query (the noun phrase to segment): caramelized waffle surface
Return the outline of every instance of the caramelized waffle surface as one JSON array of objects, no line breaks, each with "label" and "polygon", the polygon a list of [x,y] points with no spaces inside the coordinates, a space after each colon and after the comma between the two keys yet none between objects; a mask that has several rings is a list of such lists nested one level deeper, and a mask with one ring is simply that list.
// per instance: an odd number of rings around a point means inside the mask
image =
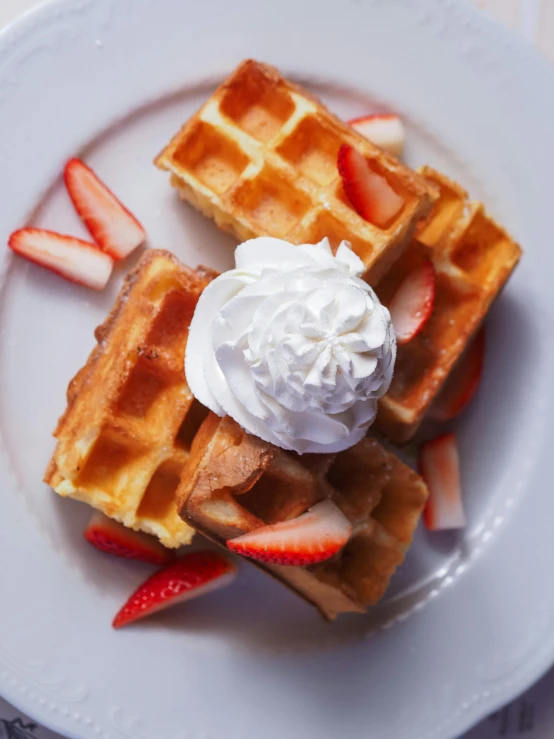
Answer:
[{"label": "caramelized waffle surface", "polygon": [[151,249],[145,253],[135,270],[130,273],[108,318],[95,332],[97,343],[86,364],[70,383],[67,395],[67,408],[54,433],[58,443],[44,479],[60,495],[84,501],[128,527],[156,535],[167,547],[174,548],[191,541],[193,532],[178,515],[175,497],[181,471],[188,457],[192,440],[207,411],[193,398],[184,376],[184,357],[189,325],[200,293],[209,280],[209,273],[185,268],[171,253]]},{"label": "caramelized waffle surface", "polygon": [[382,302],[387,305],[404,278],[427,257],[431,259],[436,272],[436,295],[433,313],[421,333],[408,343],[398,348],[394,377],[387,395],[381,399],[376,427],[393,442],[403,443],[412,437],[452,368],[481,324],[492,302],[504,285],[520,258],[521,249],[499,225],[487,215],[482,203],[469,201],[467,192],[453,181],[425,166],[420,173],[439,189],[440,196],[428,218],[420,224],[413,242],[376,288]]},{"label": "caramelized waffle surface", "polygon": [[354,525],[354,532],[348,544],[332,559],[307,567],[290,567],[256,563],[316,606],[326,618],[331,619],[341,612],[362,612],[382,597],[396,568],[404,559],[427,496],[427,489],[420,477],[369,436],[355,446],[336,455],[299,455],[285,451],[246,433],[229,416],[222,419],[210,413],[196,435],[177,495],[181,515],[192,526],[219,544],[259,527],[296,517],[324,498],[332,498]]},{"label": "caramelized waffle surface", "polygon": [[[274,67],[248,60],[244,62],[216,91],[203,107],[189,120],[156,160],[157,167],[171,172],[171,180],[181,197],[242,241],[258,236],[271,236],[297,243],[316,243],[327,236],[335,249],[342,240],[347,240],[366,266],[366,278],[373,284],[388,270],[409,241],[418,220],[428,213],[437,194],[431,184],[368,141],[331,113],[315,98],[299,87],[284,79]],[[364,220],[353,210],[345,196],[337,167],[338,149],[347,142],[362,153],[373,170],[384,177],[390,185],[406,202],[392,222],[381,229]]]}]

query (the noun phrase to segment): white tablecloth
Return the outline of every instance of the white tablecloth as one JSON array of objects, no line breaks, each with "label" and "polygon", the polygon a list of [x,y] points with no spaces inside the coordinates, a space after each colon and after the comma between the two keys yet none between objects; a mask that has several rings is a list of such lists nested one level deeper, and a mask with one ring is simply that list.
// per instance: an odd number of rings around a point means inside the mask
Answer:
[{"label": "white tablecloth", "polygon": [[[524,736],[530,739],[554,739],[554,669],[529,691],[502,710],[494,714],[466,735],[463,739],[494,739],[498,737],[514,738]],[[554,61],[554,0],[473,0],[478,6],[504,23],[518,30],[547,56]],[[63,739],[38,726],[0,699],[0,737],[23,739]],[[43,0],[0,0],[0,28],[22,13]]]}]

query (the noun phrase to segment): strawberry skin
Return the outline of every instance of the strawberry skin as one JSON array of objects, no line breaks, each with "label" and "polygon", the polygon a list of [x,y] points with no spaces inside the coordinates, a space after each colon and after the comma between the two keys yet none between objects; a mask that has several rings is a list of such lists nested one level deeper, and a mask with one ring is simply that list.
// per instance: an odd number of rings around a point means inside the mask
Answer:
[{"label": "strawberry skin", "polygon": [[15,232],[10,236],[8,244],[13,251],[32,262],[62,276],[66,280],[98,290],[103,289],[109,280],[113,267],[113,262],[111,258],[97,249],[94,245],[73,237],[35,228],[24,228]]},{"label": "strawberry skin", "polygon": [[475,395],[479,386],[483,370],[485,349],[485,331],[483,326],[477,334],[453,369],[430,410],[430,417],[443,421],[451,420],[465,409]]},{"label": "strawberry skin", "polygon": [[150,577],[137,589],[114,618],[113,627],[120,628],[168,607],[200,596],[229,584],[236,577],[236,566],[221,554],[209,551],[187,553]]},{"label": "strawberry skin", "polygon": [[116,260],[124,258],[145,241],[147,235],[140,223],[85,163],[79,159],[73,158],[65,165],[64,178],[67,189],[76,210],[88,229],[91,235],[102,250]]},{"label": "strawberry skin", "polygon": [[147,562],[158,565],[169,564],[175,557],[174,552],[166,548],[152,536],[131,530],[104,515],[95,510],[84,533],[85,539],[91,544],[101,551],[115,556]]},{"label": "strawberry skin", "polygon": [[403,152],[405,137],[404,128],[400,117],[394,114],[372,114],[348,120],[348,123],[359,133],[377,146],[399,158]]},{"label": "strawberry skin", "polygon": [[362,218],[381,228],[386,228],[404,207],[404,200],[391,187],[385,178],[371,169],[364,156],[350,145],[344,144],[339,148],[337,163],[338,169],[342,179],[344,191],[351,205]]},{"label": "strawberry skin", "polygon": [[397,290],[388,306],[397,339],[399,345],[406,344],[421,332],[431,315],[434,307],[436,290],[436,284],[434,268],[430,260],[426,259],[424,263],[415,269],[406,277]]},{"label": "strawberry skin", "polygon": [[352,532],[352,524],[331,500],[327,500],[317,504],[307,512],[296,518],[259,528],[249,533],[227,542],[228,548],[238,554],[260,561],[279,565],[296,566],[305,566],[326,560],[335,555],[347,542]]},{"label": "strawberry skin", "polygon": [[442,530],[462,528],[467,524],[462,500],[459,465],[459,455],[455,436],[451,433],[447,433],[432,440],[423,445],[420,452],[419,466],[421,474],[426,483],[429,490],[429,496],[424,513],[424,519],[428,528],[432,530]]}]

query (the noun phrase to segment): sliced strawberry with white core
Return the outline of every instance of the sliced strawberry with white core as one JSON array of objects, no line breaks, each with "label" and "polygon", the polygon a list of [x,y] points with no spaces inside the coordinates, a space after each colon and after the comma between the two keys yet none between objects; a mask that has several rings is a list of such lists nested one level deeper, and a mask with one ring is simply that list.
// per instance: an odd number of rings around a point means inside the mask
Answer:
[{"label": "sliced strawberry with white core", "polygon": [[404,206],[404,199],[395,192],[384,177],[371,169],[364,156],[350,145],[344,143],[339,150],[337,164],[339,172],[342,178],[344,191],[351,205],[361,217],[379,227],[384,228],[395,218]]},{"label": "sliced strawberry with white core", "polygon": [[280,565],[305,566],[326,560],[336,554],[347,542],[352,532],[352,524],[332,501],[328,500],[317,504],[299,517],[272,525],[265,526],[227,542],[229,549],[244,556],[261,561]]},{"label": "sliced strawberry with white core", "polygon": [[236,576],[236,566],[222,554],[210,551],[187,553],[150,577],[136,590],[116,616],[113,622],[113,628],[119,628],[166,608],[200,596],[230,584]]},{"label": "sliced strawberry with white core", "polygon": [[451,372],[443,387],[428,413],[432,418],[443,421],[450,420],[459,414],[470,402],[478,389],[482,374],[484,364],[485,344],[485,331],[482,327]]},{"label": "sliced strawberry with white core", "polygon": [[428,528],[432,530],[441,530],[462,528],[467,524],[462,501],[459,466],[459,457],[456,439],[452,433],[447,433],[423,445],[420,452],[420,472],[429,490],[429,496],[424,514],[424,519]]},{"label": "sliced strawberry with white core", "polygon": [[436,289],[434,268],[430,260],[426,259],[420,266],[415,268],[404,280],[398,288],[388,307],[399,346],[406,343],[413,339],[423,328],[431,316],[434,306]]},{"label": "sliced strawberry with white core", "polygon": [[137,560],[159,565],[169,564],[174,559],[175,555],[173,551],[166,548],[152,536],[131,530],[99,512],[95,510],[84,533],[86,540],[101,551],[115,556]]},{"label": "sliced strawberry with white core", "polygon": [[75,208],[87,227],[93,238],[102,250],[117,260],[124,258],[145,241],[147,235],[140,223],[96,175],[92,170],[79,159],[72,159],[67,163],[64,174],[66,186]]},{"label": "sliced strawberry with white core", "polygon": [[401,156],[403,151],[405,139],[404,127],[400,118],[394,114],[373,114],[349,120],[349,123],[355,130],[371,142],[385,151],[390,153],[397,157]]},{"label": "sliced strawberry with white core", "polygon": [[87,286],[96,290],[100,290],[104,288],[110,277],[113,267],[113,260],[106,254],[100,251],[93,245],[76,238],[41,229],[31,228],[24,228],[13,233],[9,240],[9,246],[13,251],[29,260],[58,274],[69,281]]}]

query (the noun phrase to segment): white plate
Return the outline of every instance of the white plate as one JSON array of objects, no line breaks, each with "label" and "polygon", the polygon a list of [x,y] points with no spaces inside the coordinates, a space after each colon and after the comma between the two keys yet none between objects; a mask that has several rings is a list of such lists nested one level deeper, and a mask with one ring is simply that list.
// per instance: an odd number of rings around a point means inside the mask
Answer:
[{"label": "white plate", "polygon": [[286,73],[312,85],[340,115],[351,116],[387,105],[403,114],[408,130],[408,162],[430,162],[466,184],[524,244],[525,259],[490,317],[486,371],[480,397],[458,427],[470,524],[462,536],[421,532],[387,600],[367,617],[345,617],[330,626],[288,592],[245,565],[236,586],[117,633],[110,629],[112,615],[145,574],[145,567],[94,554],[80,536],[89,511],[78,504],[58,499],[40,481],[53,444],[49,435],[64,404],[65,386],[92,346],[92,328],[105,317],[124,270],[120,270],[106,294],[95,295],[2,252],[0,296],[0,426],[2,453],[0,472],[0,692],[28,713],[69,737],[116,739],[308,739],[317,738],[444,739],[455,736],[537,678],[554,659],[554,588],[552,584],[554,500],[546,439],[552,436],[553,318],[552,200],[554,85],[553,71],[521,43],[458,1],[417,0],[326,2],[319,0],[204,0],[198,4],[181,0],[60,0],[28,15],[0,37],[0,240],[27,220],[80,235],[84,233],[61,187],[60,172],[67,157],[81,152],[148,227],[152,245],[167,245],[191,265],[200,261],[222,268],[231,264],[233,241],[177,200],[164,176],[150,162],[169,137],[241,58],[251,56],[277,64]]}]

